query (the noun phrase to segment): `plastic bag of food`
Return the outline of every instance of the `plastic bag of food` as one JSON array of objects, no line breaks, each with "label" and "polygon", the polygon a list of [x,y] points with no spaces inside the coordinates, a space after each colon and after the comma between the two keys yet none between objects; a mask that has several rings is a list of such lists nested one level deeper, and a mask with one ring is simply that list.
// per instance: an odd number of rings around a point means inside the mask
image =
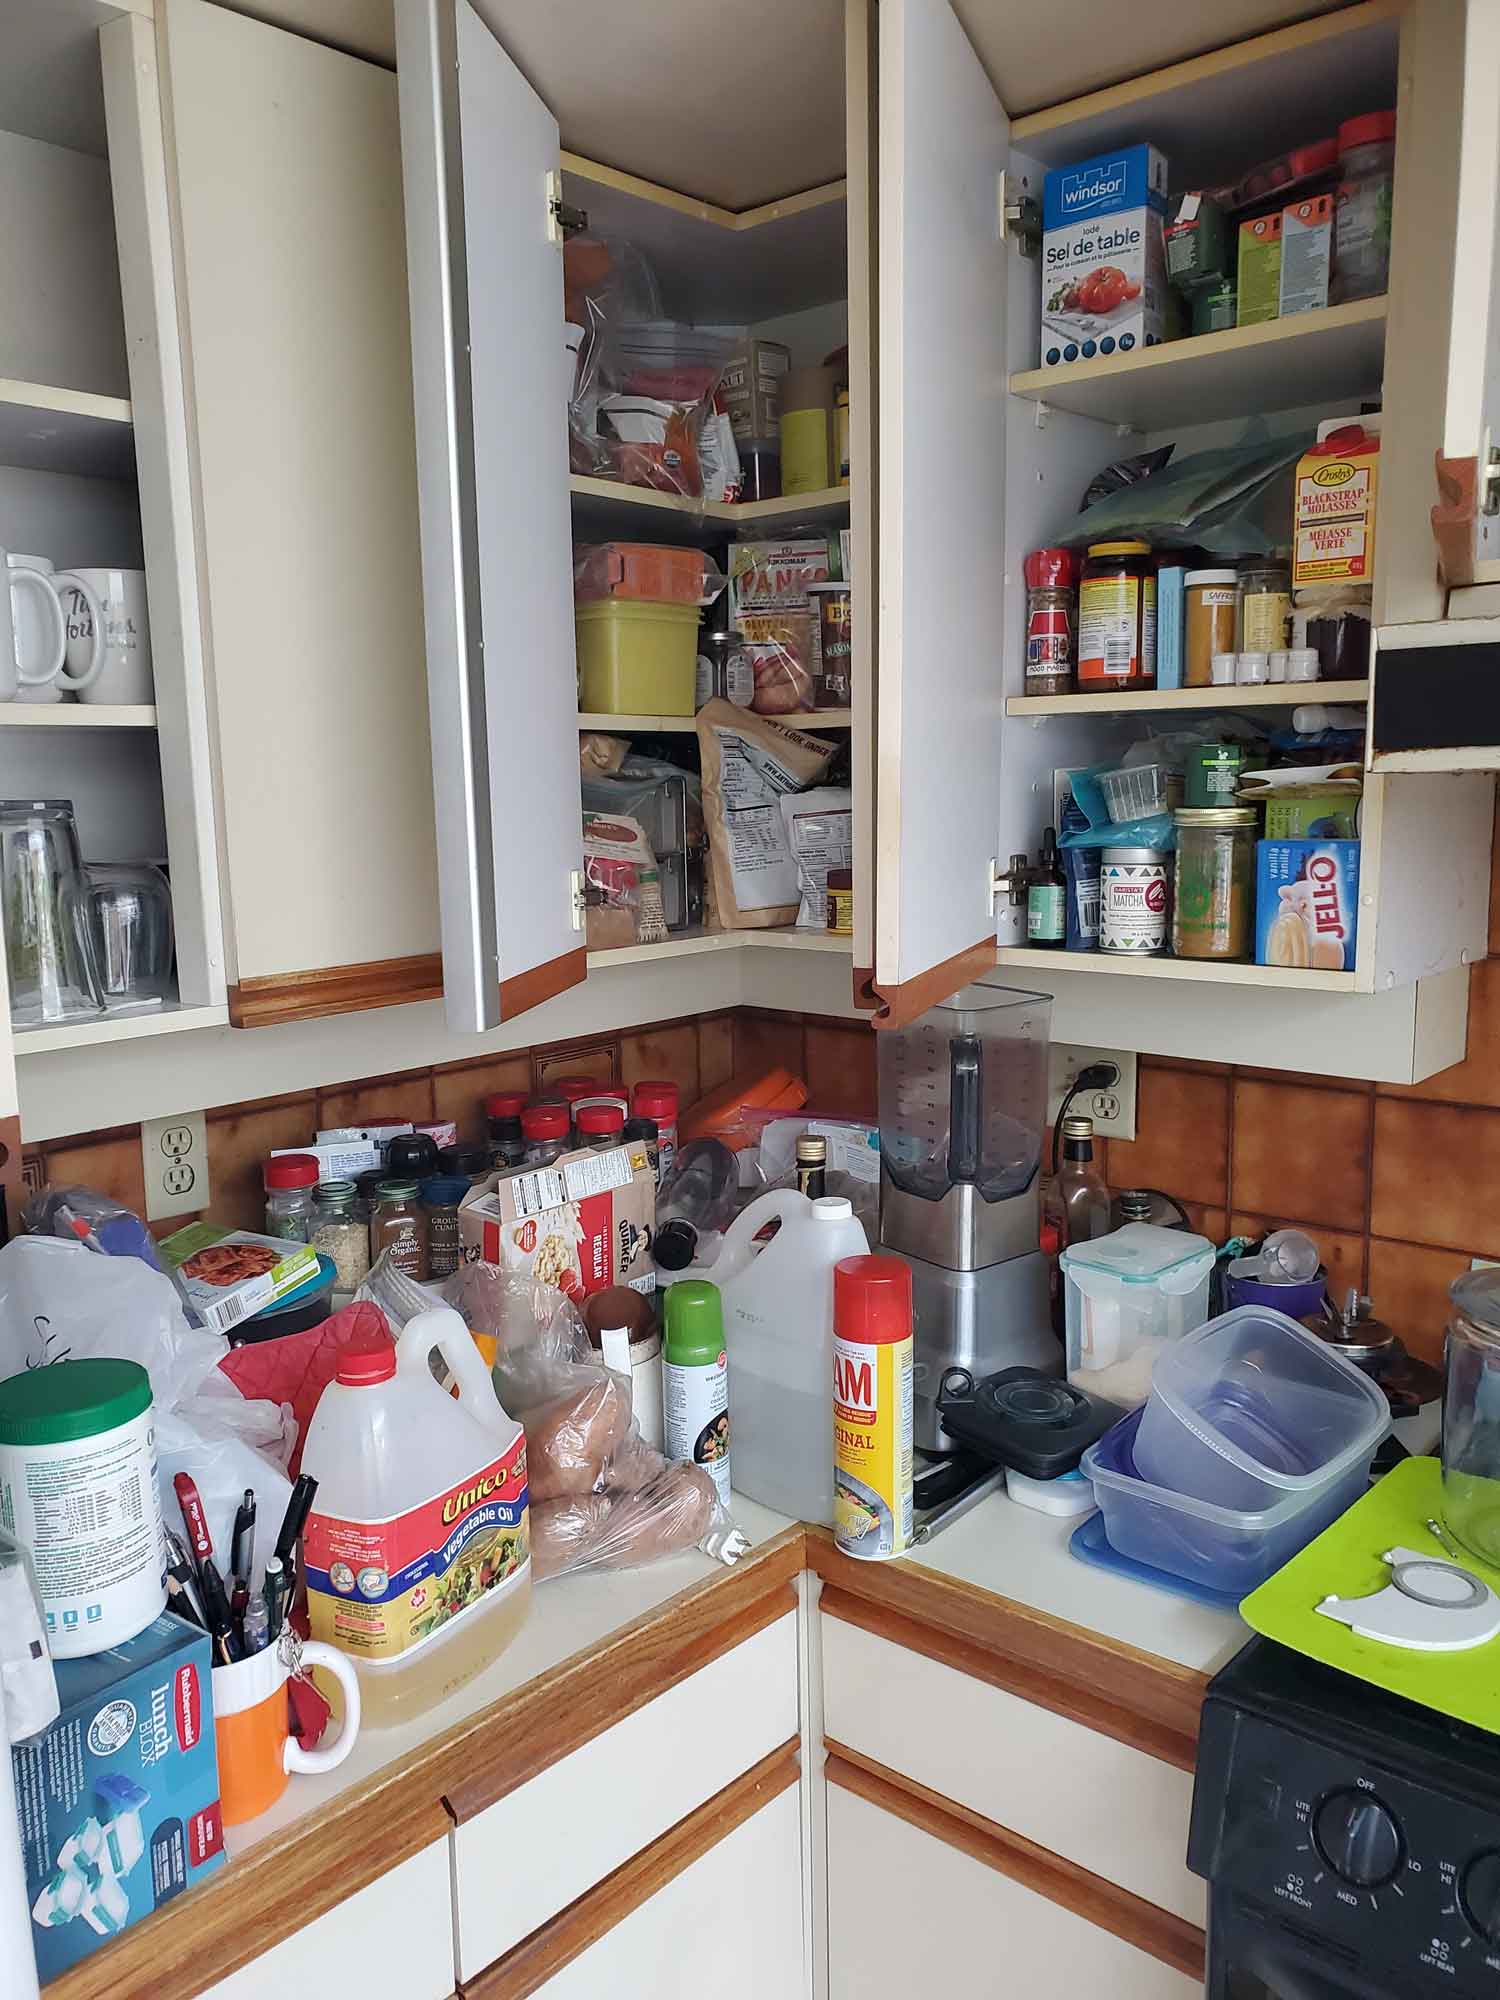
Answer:
[{"label": "plastic bag of food", "polygon": [[783,715],[812,710],[815,706],[814,621],[809,617],[788,613],[766,617],[756,616],[740,621],[744,649],[753,673],[752,709],[759,714]]},{"label": "plastic bag of food", "polygon": [[82,1242],[87,1248],[111,1256],[133,1256],[159,1272],[162,1268],[153,1239],[141,1218],[101,1191],[79,1185],[55,1186],[50,1184],[27,1199],[21,1211],[21,1228],[27,1233],[56,1236],[64,1240]]},{"label": "plastic bag of food", "polygon": [[782,796],[780,806],[795,868],[800,896],[797,927],[826,933],[828,926],[827,903],[827,879],[830,869],[846,869],[852,866],[852,791],[846,787],[821,787]]},{"label": "plastic bag of food", "polygon": [[575,603],[586,603],[618,598],[704,607],[714,602],[726,587],[728,578],[708,554],[696,549],[620,541],[597,544],[575,544],[573,566]]},{"label": "plastic bag of food", "polygon": [[703,808],[709,843],[708,920],[710,927],[728,930],[785,927],[795,923],[801,902],[797,871],[780,805],[783,794],[806,789],[825,773],[835,753],[835,746],[717,698],[700,709],[695,722],[702,764]]},{"label": "plastic bag of food", "polygon": [[641,824],[630,816],[583,812],[583,842],[587,947],[591,950],[608,950],[646,943],[666,942],[668,935],[658,869],[653,851]]}]

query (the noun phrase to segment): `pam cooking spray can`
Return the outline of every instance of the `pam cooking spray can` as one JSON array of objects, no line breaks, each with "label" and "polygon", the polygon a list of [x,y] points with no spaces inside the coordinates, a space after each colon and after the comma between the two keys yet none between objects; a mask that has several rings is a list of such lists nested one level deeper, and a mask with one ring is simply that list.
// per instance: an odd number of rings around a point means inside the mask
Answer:
[{"label": "pam cooking spray can", "polygon": [[836,1543],[844,1554],[868,1560],[900,1555],[911,1544],[913,1504],[913,1364],[911,1271],[903,1259],[890,1255],[864,1255],[843,1259],[834,1268],[833,1416]]},{"label": "pam cooking spray can", "polygon": [[723,1504],[730,1501],[730,1421],[728,1407],[728,1371],[719,1287],[704,1280],[680,1280],[666,1291],[662,1384],[666,1459],[673,1462],[694,1462],[710,1474]]}]

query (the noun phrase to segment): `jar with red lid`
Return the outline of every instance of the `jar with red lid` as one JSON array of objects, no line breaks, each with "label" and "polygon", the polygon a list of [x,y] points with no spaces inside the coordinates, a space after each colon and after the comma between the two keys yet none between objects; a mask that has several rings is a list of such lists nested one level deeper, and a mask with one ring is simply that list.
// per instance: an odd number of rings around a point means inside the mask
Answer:
[{"label": "jar with red lid", "polygon": [[1384,294],[1388,280],[1394,171],[1395,109],[1372,112],[1344,121],[1338,132],[1339,180],[1336,192],[1329,294],[1331,303],[1339,304]]},{"label": "jar with red lid", "polygon": [[1054,696],[1072,692],[1075,682],[1076,595],[1077,560],[1070,549],[1044,548],[1030,552],[1023,561],[1023,575],[1027,587],[1026,634],[1023,693],[1028,696]]},{"label": "jar with red lid", "polygon": [[506,1170],[522,1165],[526,1145],[521,1120],[529,1095],[522,1090],[493,1093],[485,1098],[483,1105],[487,1126],[490,1160],[493,1166]]},{"label": "jar with red lid", "polygon": [[634,1116],[654,1120],[658,1126],[659,1180],[664,1180],[672,1168],[678,1145],[678,1128],[680,1095],[678,1085],[670,1080],[643,1080],[635,1084],[632,1091],[631,1108]]},{"label": "jar with red lid", "polygon": [[570,1117],[566,1105],[555,1103],[529,1104],[521,1115],[521,1125],[526,1147],[524,1164],[527,1168],[552,1164],[570,1148]]},{"label": "jar with red lid", "polygon": [[569,1113],[571,1133],[576,1136],[575,1116],[579,1100],[603,1094],[605,1087],[597,1078],[580,1075],[573,1075],[551,1080],[548,1087],[550,1094],[565,1105]]},{"label": "jar with red lid", "polygon": [[625,1107],[615,1103],[586,1103],[579,1106],[575,1115],[579,1147],[602,1151],[621,1144],[625,1121]]},{"label": "jar with red lid", "polygon": [[294,1153],[275,1156],[266,1161],[263,1170],[263,1184],[266,1192],[265,1234],[303,1242],[310,1240],[314,1217],[313,1194],[320,1177],[320,1163],[314,1156]]}]

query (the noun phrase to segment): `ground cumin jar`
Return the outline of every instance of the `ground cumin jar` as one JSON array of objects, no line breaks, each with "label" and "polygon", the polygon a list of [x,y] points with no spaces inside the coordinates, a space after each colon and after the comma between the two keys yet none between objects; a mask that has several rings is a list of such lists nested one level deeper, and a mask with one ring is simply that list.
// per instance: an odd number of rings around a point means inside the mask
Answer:
[{"label": "ground cumin jar", "polygon": [[1155,687],[1156,677],[1156,578],[1150,547],[1145,540],[1125,539],[1089,544],[1081,575],[1078,596],[1077,682],[1081,692]]},{"label": "ground cumin jar", "polygon": [[1236,652],[1237,572],[1231,568],[1190,570],[1184,577],[1185,630],[1183,656],[1183,685],[1190,687],[1211,686],[1213,655]]}]

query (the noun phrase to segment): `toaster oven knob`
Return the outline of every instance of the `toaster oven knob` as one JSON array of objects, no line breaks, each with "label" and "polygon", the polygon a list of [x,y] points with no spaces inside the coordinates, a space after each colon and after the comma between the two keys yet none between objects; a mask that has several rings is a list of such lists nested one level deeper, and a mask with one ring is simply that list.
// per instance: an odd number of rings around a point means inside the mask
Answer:
[{"label": "toaster oven knob", "polygon": [[1477,1856],[1467,1864],[1461,1879],[1460,1898],[1464,1914],[1481,1939],[1490,1944],[1500,1943],[1500,1852],[1490,1851]]},{"label": "toaster oven knob", "polygon": [[1401,1863],[1402,1843],[1398,1824],[1389,1809],[1373,1795],[1351,1789],[1342,1789],[1329,1794],[1317,1808],[1313,1827],[1318,1848],[1332,1870],[1356,1888],[1375,1889],[1392,1879]]}]

